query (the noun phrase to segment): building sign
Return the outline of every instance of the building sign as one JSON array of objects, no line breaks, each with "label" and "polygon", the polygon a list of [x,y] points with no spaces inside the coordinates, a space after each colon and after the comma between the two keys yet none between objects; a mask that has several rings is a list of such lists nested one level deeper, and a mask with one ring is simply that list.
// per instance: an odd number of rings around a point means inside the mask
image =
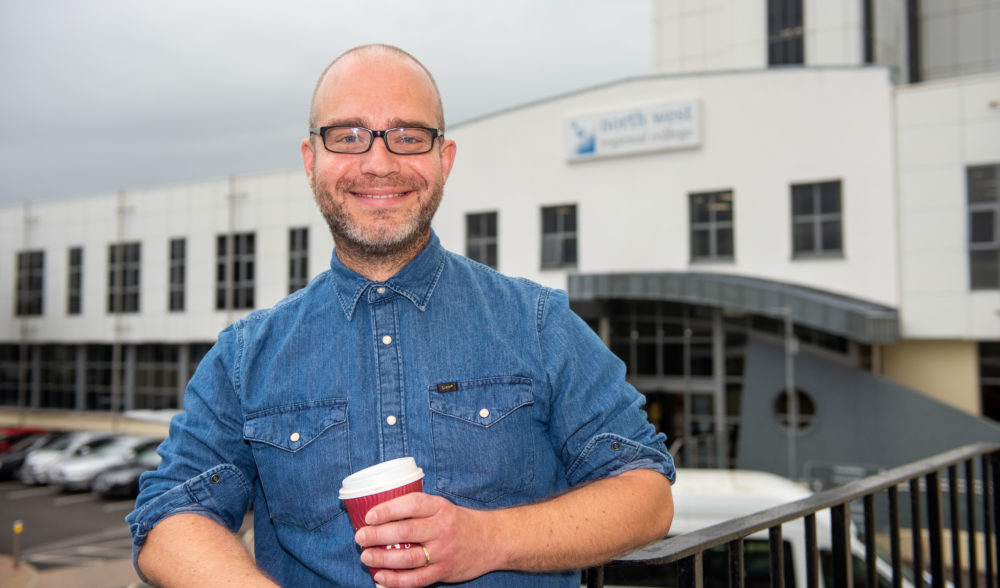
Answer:
[{"label": "building sign", "polygon": [[630,108],[599,113],[570,116],[566,122],[567,158],[571,161],[587,160],[593,158],[668,150],[693,148],[700,146],[700,110],[698,101],[693,99]]}]

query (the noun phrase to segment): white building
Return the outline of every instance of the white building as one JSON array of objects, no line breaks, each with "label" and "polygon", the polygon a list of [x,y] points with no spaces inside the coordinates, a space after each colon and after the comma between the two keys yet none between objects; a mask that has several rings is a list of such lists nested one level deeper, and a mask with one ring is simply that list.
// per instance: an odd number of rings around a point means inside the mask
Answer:
[{"label": "white building", "polygon": [[[949,447],[967,438],[1000,438],[1000,304],[1000,41],[1000,3],[996,0],[930,1],[690,0],[655,3],[654,60],[659,73],[555,97],[453,126],[447,133],[458,142],[458,158],[434,226],[445,245],[510,273],[568,290],[575,307],[628,364],[631,381],[647,395],[650,420],[684,443],[684,460],[737,458],[741,464],[781,471],[786,444],[789,468],[816,473],[833,462],[877,466],[914,459],[938,448],[917,440],[931,425]],[[0,403],[12,407],[93,409],[178,407],[185,381],[220,329],[252,308],[270,305],[328,266],[332,244],[301,170],[137,190],[0,210],[0,275],[9,276],[0,304],[11,313],[0,322]],[[789,386],[799,390],[794,411],[787,407]],[[783,344],[798,352],[788,372]],[[860,445],[855,451],[836,441],[847,434]],[[798,431],[793,444],[783,428],[790,420]],[[858,412],[891,426],[868,426]],[[866,457],[875,442],[886,455]]]}]

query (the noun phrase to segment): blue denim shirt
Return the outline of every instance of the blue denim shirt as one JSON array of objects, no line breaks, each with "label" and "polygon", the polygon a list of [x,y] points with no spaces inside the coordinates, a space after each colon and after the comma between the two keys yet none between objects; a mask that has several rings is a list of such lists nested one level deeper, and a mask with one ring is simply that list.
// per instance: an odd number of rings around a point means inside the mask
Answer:
[{"label": "blue denim shirt", "polygon": [[[162,465],[143,476],[135,511],[128,515],[136,556],[152,526],[176,513],[202,513],[236,532],[249,508],[254,510],[255,554],[259,566],[284,586],[372,586],[338,491],[343,477],[384,460],[412,455],[425,472],[424,490],[474,509],[495,509],[539,500],[575,485],[637,468],[657,470],[673,481],[673,461],[642,409],[644,397],[626,383],[624,367],[585,323],[570,311],[565,293],[504,275],[443,249],[435,235],[418,257],[385,283],[372,282],[344,267],[334,254],[330,270],[271,308],[254,312],[227,328],[200,364],[187,389],[184,412],[172,421],[168,440],[161,446]],[[548,574],[494,572],[466,584],[472,586],[579,586],[578,571]]]}]

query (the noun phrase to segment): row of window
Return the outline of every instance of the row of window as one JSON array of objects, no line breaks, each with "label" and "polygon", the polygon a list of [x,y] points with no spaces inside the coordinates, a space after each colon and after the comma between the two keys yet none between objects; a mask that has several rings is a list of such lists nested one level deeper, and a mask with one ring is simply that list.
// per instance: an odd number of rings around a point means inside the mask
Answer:
[{"label": "row of window", "polygon": [[[215,306],[217,310],[254,308],[255,281],[255,233],[250,232],[218,235],[216,241],[216,292]],[[108,245],[107,310],[108,314],[140,312],[142,244],[138,242],[112,244]],[[18,252],[15,312],[17,316],[43,315],[45,252],[40,250]],[[167,309],[172,312],[184,311],[186,306],[187,242],[185,238],[174,238],[169,241],[167,262],[168,280]],[[308,279],[308,227],[289,229],[288,286],[289,293],[306,286]],[[83,309],[83,278],[84,252],[82,247],[72,247],[68,249],[66,314],[79,316]]]},{"label": "row of window", "polygon": [[[970,289],[1000,289],[1000,164],[967,167],[968,239],[970,277]],[[793,259],[842,256],[844,251],[842,185],[840,180],[791,185],[791,242]],[[689,194],[690,258],[692,262],[711,261],[733,261],[735,257],[734,190],[721,190]],[[541,247],[541,269],[576,267],[578,236],[576,204],[542,208]],[[497,268],[498,232],[497,212],[480,212],[466,215],[466,256],[492,267]]]},{"label": "row of window", "polygon": [[[1000,289],[1000,164],[967,167],[968,242],[971,289]],[[793,259],[844,255],[842,184],[840,180],[790,185],[791,245]],[[688,194],[690,258],[692,262],[715,261],[730,262],[735,259],[734,193],[732,189]],[[216,310],[254,308],[256,243],[254,233],[218,234],[216,242]],[[578,211],[575,203],[541,208],[541,269],[576,268],[578,257]],[[110,244],[108,250],[107,313],[135,313],[140,307],[141,242]],[[36,250],[17,253],[16,310],[18,316],[42,315],[43,305],[45,252]],[[498,212],[469,213],[466,217],[466,256],[494,268],[498,267]],[[186,239],[171,239],[168,249],[168,310],[174,312],[186,309]],[[290,228],[288,250],[288,292],[293,292],[308,283],[308,228]],[[82,313],[84,251],[80,246],[68,250],[68,262],[66,314]]]}]

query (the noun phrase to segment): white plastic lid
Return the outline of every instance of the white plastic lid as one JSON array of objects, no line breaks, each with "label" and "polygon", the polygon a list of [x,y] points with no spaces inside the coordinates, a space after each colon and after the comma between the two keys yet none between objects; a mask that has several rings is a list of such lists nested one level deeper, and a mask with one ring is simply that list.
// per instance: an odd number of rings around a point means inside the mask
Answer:
[{"label": "white plastic lid", "polygon": [[339,494],[340,499],[351,499],[383,492],[412,483],[423,478],[424,474],[422,469],[416,465],[414,458],[410,457],[403,457],[380,463],[357,472],[344,479]]}]

